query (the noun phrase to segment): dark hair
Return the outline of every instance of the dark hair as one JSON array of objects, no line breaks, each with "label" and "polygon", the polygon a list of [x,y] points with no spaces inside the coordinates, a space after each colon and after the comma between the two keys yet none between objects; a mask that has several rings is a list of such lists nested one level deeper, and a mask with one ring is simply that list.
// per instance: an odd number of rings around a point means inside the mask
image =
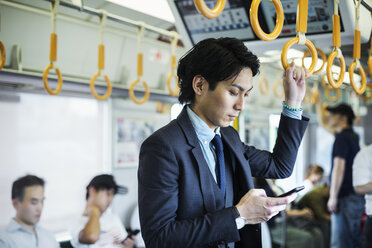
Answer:
[{"label": "dark hair", "polygon": [[22,202],[24,197],[25,189],[26,187],[35,186],[40,186],[44,187],[45,183],[43,179],[33,175],[28,175],[21,177],[14,181],[12,187],[12,191],[11,195],[12,199],[17,199]]},{"label": "dark hair", "polygon": [[238,75],[243,68],[251,68],[253,77],[257,74],[259,70],[260,63],[256,55],[249,51],[242,41],[235,38],[219,38],[217,39],[211,38],[199,42],[181,58],[178,64],[177,74],[179,79],[180,94],[178,98],[180,103],[193,103],[195,95],[192,85],[193,78],[197,75],[200,75],[205,78],[209,85],[210,90],[214,90],[219,82],[232,78]]},{"label": "dark hair", "polygon": [[306,173],[306,174],[305,178],[309,178],[312,174],[324,174],[324,170],[321,166],[317,165],[311,165],[307,168]]},{"label": "dark hair", "polygon": [[113,189],[114,190],[114,194],[125,194],[128,192],[128,188],[118,185],[115,181],[113,176],[108,174],[102,174],[94,177],[89,183],[86,188],[86,199],[90,198],[89,197],[89,188],[92,187],[97,191],[102,190],[109,190]]}]

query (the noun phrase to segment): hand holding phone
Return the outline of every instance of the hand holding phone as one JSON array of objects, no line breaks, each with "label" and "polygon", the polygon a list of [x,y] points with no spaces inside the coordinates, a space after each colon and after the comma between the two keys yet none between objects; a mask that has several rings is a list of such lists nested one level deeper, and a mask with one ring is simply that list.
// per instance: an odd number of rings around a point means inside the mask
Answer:
[{"label": "hand holding phone", "polygon": [[298,186],[300,187],[297,187],[285,193],[278,196],[276,197],[285,197],[290,195],[294,193],[296,193],[304,189],[306,187],[302,186]]},{"label": "hand holding phone", "polygon": [[124,243],[128,238],[132,238],[132,237],[137,235],[140,231],[141,230],[136,229],[132,231],[129,231],[127,237],[121,242]]}]

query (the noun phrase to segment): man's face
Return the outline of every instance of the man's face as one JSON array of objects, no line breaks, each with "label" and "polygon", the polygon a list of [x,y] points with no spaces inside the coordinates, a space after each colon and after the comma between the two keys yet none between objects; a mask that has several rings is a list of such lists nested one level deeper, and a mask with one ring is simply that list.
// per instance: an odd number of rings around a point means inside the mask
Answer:
[{"label": "man's face", "polygon": [[328,121],[329,125],[333,128],[337,128],[340,124],[343,118],[343,116],[337,113],[330,113],[328,119],[329,117]]},{"label": "man's face", "polygon": [[39,185],[35,186],[26,187],[24,191],[24,196],[23,201],[20,202],[17,198],[13,200],[13,204],[16,210],[16,214],[19,219],[23,222],[28,225],[34,225],[38,223],[40,219],[43,208],[44,200],[45,199],[44,194],[44,187]]},{"label": "man's face", "polygon": [[92,203],[100,209],[101,213],[103,213],[110,205],[112,201],[115,194],[115,193],[114,189],[101,189],[97,191],[94,189],[93,188],[93,193],[90,193],[90,197],[92,197]]},{"label": "man's face", "polygon": [[227,127],[239,114],[244,108],[246,99],[252,87],[252,72],[250,68],[244,68],[237,76],[228,80],[219,82],[213,91],[209,90],[209,84],[204,82],[202,91],[196,96],[195,107],[195,111],[207,124],[213,130],[218,126],[223,127]]}]

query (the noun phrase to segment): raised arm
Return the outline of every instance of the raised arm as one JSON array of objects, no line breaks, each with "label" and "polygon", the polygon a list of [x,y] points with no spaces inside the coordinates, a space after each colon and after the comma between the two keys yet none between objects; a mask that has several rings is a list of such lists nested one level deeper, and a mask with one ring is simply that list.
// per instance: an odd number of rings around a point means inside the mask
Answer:
[{"label": "raised arm", "polygon": [[84,227],[79,233],[79,242],[83,244],[92,244],[96,243],[99,238],[100,234],[100,224],[99,220],[101,215],[99,208],[95,206],[92,206],[88,208],[87,207],[86,211],[89,216],[89,220],[88,221]]}]

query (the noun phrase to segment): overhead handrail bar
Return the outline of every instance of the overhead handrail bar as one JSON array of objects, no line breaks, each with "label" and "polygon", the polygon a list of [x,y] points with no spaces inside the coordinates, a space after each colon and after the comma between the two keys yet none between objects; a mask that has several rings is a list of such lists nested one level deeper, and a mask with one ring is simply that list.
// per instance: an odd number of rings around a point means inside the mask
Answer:
[{"label": "overhead handrail bar", "polygon": [[[359,21],[360,13],[359,11],[361,0],[358,0],[356,4],[355,5],[355,26],[354,37],[353,58],[353,62],[350,64],[349,69],[349,73],[350,83],[353,89],[358,95],[362,95],[365,92],[366,88],[366,75],[363,68],[360,63],[359,58],[360,60],[361,48],[361,36],[359,28]],[[361,78],[361,84],[359,88],[356,85],[356,83],[353,76],[354,76],[354,71],[355,67],[357,68],[360,74]]]},{"label": "overhead handrail bar", "polygon": [[307,27],[308,5],[308,0],[298,0],[297,14],[296,23],[296,29],[297,35],[293,38],[288,41],[287,42],[282,49],[281,58],[282,65],[284,69],[288,69],[287,55],[289,48],[295,44],[306,45],[310,51],[312,59],[312,62],[308,70],[307,78],[312,74],[317,62],[318,57],[316,49],[312,42],[306,39],[305,33],[307,32]]},{"label": "overhead handrail bar", "polygon": [[6,57],[6,51],[3,43],[0,39],[0,51],[1,55],[0,62],[0,70],[2,69],[5,63]]},{"label": "overhead handrail bar", "polygon": [[[135,21],[128,18],[122,17],[108,12],[107,15],[107,20],[109,20],[123,24],[139,28],[140,27],[142,27],[147,30],[153,32],[161,34],[165,36],[171,37],[175,34],[171,31],[170,31],[153,26],[145,23],[141,21]],[[77,10],[81,12],[87,13],[91,15],[95,15],[101,17],[102,17],[102,15],[101,11],[87,6],[81,6],[81,7],[73,4],[73,3],[61,0],[60,1],[60,5],[66,7],[71,8]],[[49,2],[53,2],[56,0],[44,0]],[[177,32],[179,39],[181,38]]]},{"label": "overhead handrail bar", "polygon": [[[338,13],[339,0],[334,0],[334,13],[332,17],[333,23],[333,35],[332,33],[333,41],[333,50],[329,56],[327,60],[326,74],[328,79],[329,84],[335,89],[335,88],[339,88],[342,84],[344,79],[344,77],[346,70],[346,66],[345,62],[344,57],[340,48],[341,46],[340,21],[340,17]],[[338,58],[340,63],[340,73],[337,81],[335,82],[333,78],[332,68],[333,64],[335,58]]]},{"label": "overhead handrail bar", "polygon": [[266,33],[261,29],[258,18],[258,10],[261,0],[253,0],[251,4],[250,11],[250,19],[252,28],[256,35],[262,40],[267,41],[271,41],[276,39],[280,34],[282,30],[284,21],[284,17],[283,8],[280,0],[271,0],[274,5],[276,13],[276,23],[273,32],[269,34]]},{"label": "overhead handrail bar", "polygon": [[[325,65],[327,59],[325,54],[321,49],[317,48],[316,47],[317,53],[319,53],[320,54],[323,62],[320,68],[319,69],[314,71],[313,74],[317,74],[317,73],[321,72]],[[308,50],[306,50],[302,58],[302,66],[305,67],[304,63],[305,61],[306,56],[311,52]]]},{"label": "overhead handrail bar", "polygon": [[[176,50],[178,42],[178,38],[177,36],[173,36],[171,40],[171,71],[168,76],[167,78],[167,82],[166,82],[170,95],[175,96],[177,96],[179,92],[178,80],[177,76],[175,72],[176,66]],[[172,90],[171,86],[172,78],[176,79],[175,80],[176,85],[176,89],[174,90]]]},{"label": "overhead handrail bar", "polygon": [[104,60],[105,54],[103,40],[103,32],[104,24],[106,19],[107,13],[105,10],[101,10],[102,12],[102,17],[100,17],[100,27],[99,29],[100,43],[98,47],[98,72],[94,75],[92,77],[90,81],[90,89],[92,94],[96,99],[101,100],[105,100],[109,97],[110,97],[112,90],[112,86],[111,82],[109,78],[106,74],[103,75],[107,84],[107,89],[105,94],[104,95],[100,95],[96,93],[95,86],[95,82],[97,78],[101,75],[101,71],[104,70]]},{"label": "overhead handrail bar", "polygon": [[[53,1],[55,2],[51,2],[51,18],[52,32],[50,38],[50,52],[49,56],[50,64],[44,69],[42,77],[43,79],[44,86],[47,92],[52,95],[56,95],[59,94],[62,88],[63,81],[61,73],[59,68],[58,67],[54,67],[54,62],[56,62],[57,58],[57,40],[56,27],[56,23],[55,19],[58,9],[60,1],[58,0]],[[57,88],[53,91],[50,87],[48,83],[48,76],[49,70],[54,68],[55,69],[58,79]]]},{"label": "overhead handrail bar", "polygon": [[225,6],[226,0],[217,0],[217,2],[214,8],[212,9],[211,9],[206,5],[204,0],[194,0],[194,3],[197,10],[205,17],[210,19],[218,17],[222,12]]},{"label": "overhead handrail bar", "polygon": [[132,82],[129,88],[129,95],[132,100],[137,104],[142,104],[146,102],[148,100],[150,93],[148,84],[144,81],[142,81],[143,84],[145,88],[145,91],[144,96],[141,101],[137,99],[134,94],[134,89],[135,85],[141,81],[141,78],[143,74],[143,61],[142,46],[141,42],[144,30],[144,27],[140,26],[138,30],[138,36],[137,45],[138,49],[137,58],[137,79]]}]

